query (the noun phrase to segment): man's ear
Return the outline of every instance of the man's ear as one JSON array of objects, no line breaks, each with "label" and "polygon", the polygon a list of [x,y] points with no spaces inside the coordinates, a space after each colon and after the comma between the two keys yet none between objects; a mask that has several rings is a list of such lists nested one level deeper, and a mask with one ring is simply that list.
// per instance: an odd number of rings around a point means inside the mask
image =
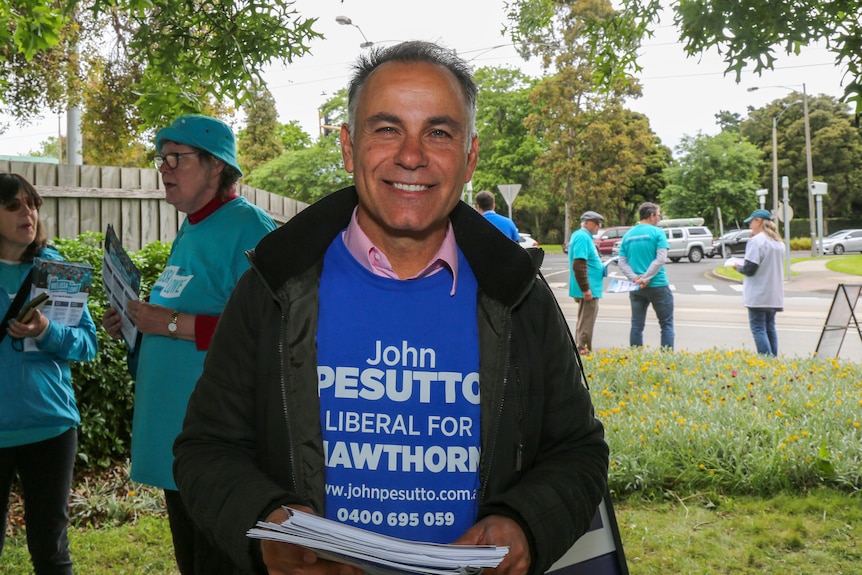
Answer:
[{"label": "man's ear", "polygon": [[467,171],[465,183],[471,181],[474,172],[477,165],[479,145],[478,136],[473,136],[467,155]]},{"label": "man's ear", "polygon": [[341,128],[339,136],[344,166],[346,171],[349,173],[354,173],[353,148],[351,137],[348,128],[345,123]]}]

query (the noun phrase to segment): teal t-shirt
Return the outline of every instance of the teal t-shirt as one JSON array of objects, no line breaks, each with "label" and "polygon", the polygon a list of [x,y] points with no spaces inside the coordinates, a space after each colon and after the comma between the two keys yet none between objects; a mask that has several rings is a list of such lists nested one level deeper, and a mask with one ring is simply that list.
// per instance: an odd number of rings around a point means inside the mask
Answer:
[{"label": "teal t-shirt", "polygon": [[[239,278],[250,267],[244,252],[255,247],[261,238],[276,227],[274,222],[264,211],[240,197],[225,204],[197,224],[183,223],[173,244],[166,267],[153,287],[149,301],[183,313],[215,316],[220,315]],[[194,342],[157,335],[144,335],[141,344],[136,382],[132,437],[132,457],[131,478],[138,482],[176,491],[172,473],[172,443],[181,429],[189,397],[202,371],[206,351],[197,350]]]},{"label": "teal t-shirt", "polygon": [[[668,249],[669,245],[665,230],[654,225],[641,223],[630,229],[623,237],[620,249],[620,256],[625,257],[629,265],[636,274],[641,274],[645,273],[656,256],[657,249]],[[658,273],[650,281],[647,287],[661,287],[670,285],[663,266]]]},{"label": "teal t-shirt", "polygon": [[568,250],[569,264],[569,297],[582,298],[583,293],[576,281],[572,265],[575,259],[585,259],[587,264],[587,277],[593,298],[601,298],[603,291],[604,268],[592,236],[587,229],[581,228],[572,234]]}]

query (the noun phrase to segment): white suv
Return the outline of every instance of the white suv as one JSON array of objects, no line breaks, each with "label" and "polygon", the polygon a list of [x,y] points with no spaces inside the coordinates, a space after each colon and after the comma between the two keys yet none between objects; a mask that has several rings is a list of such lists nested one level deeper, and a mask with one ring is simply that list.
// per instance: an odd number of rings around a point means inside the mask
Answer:
[{"label": "white suv", "polygon": [[713,238],[711,231],[706,226],[687,226],[685,227],[671,227],[665,228],[669,243],[668,258],[673,262],[678,262],[684,257],[693,263],[700,262],[706,253],[711,253]]}]

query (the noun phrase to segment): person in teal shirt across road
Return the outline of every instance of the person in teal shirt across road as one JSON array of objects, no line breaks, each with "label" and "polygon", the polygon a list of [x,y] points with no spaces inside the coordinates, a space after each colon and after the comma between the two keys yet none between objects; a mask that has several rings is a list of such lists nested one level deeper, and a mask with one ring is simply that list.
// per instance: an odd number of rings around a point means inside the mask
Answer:
[{"label": "person in teal shirt across road", "polygon": [[637,285],[638,289],[629,293],[632,313],[630,340],[630,346],[642,346],[647,308],[652,305],[660,325],[661,333],[661,347],[672,350],[674,346],[674,336],[673,315],[674,303],[664,266],[667,260],[668,241],[664,230],[657,227],[662,218],[660,207],[653,203],[645,202],[639,206],[640,222],[626,233],[622,239],[618,265],[628,279]]},{"label": "person in teal shirt across road", "polygon": [[580,216],[581,228],[572,234],[568,251],[570,276],[569,281],[569,294],[578,304],[578,316],[575,337],[580,354],[588,353],[592,348],[592,336],[603,288],[604,268],[594,241],[594,236],[602,227],[604,220],[603,216],[593,211],[586,211]]}]

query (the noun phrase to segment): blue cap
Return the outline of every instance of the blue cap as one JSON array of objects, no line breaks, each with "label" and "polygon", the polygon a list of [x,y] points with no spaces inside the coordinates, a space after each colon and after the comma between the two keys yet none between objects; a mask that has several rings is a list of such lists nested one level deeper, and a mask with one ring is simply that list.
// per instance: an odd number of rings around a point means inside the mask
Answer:
[{"label": "blue cap", "polygon": [[756,209],[746,220],[745,218],[744,223],[748,224],[754,219],[758,219],[772,220],[772,213],[764,209]]},{"label": "blue cap", "polygon": [[235,138],[231,128],[224,122],[218,119],[201,115],[184,115],[179,117],[168,127],[160,129],[156,134],[155,143],[156,148],[160,154],[164,142],[168,141],[188,145],[207,152],[237,170],[242,177],[242,172],[237,163]]}]

